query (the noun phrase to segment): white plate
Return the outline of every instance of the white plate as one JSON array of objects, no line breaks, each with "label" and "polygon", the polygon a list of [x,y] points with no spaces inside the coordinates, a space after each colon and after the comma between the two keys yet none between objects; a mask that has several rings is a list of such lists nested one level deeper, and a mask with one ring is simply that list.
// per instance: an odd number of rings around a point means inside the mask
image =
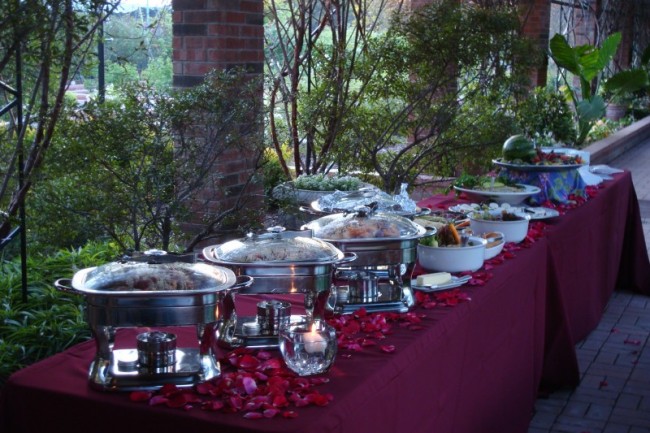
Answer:
[{"label": "white plate", "polygon": [[622,173],[624,171],[621,169],[613,168],[609,166],[603,164],[599,165],[590,166],[589,171],[596,174],[602,174],[609,175],[618,173]]},{"label": "white plate", "polygon": [[448,208],[451,212],[456,212],[466,214],[477,211],[486,210],[498,210],[513,211],[518,208],[507,203],[498,204],[496,203],[491,203],[486,207],[484,204],[483,206],[477,203],[471,203],[467,204],[460,204],[452,206]]},{"label": "white plate", "polygon": [[531,220],[540,220],[544,219],[553,218],[559,216],[559,211],[551,208],[541,207],[526,207],[521,209],[523,212],[529,215]]},{"label": "white plate", "polygon": [[453,212],[458,212],[466,214],[476,211],[490,210],[491,211],[499,211],[497,210],[512,212],[517,212],[529,215],[531,220],[539,220],[557,217],[560,215],[558,211],[552,208],[540,207],[526,207],[512,206],[506,203],[499,205],[491,203],[488,208],[475,203],[469,204],[461,204],[449,207],[449,210]]},{"label": "white plate", "polygon": [[411,288],[427,293],[435,292],[449,289],[454,288],[461,286],[465,284],[470,280],[471,276],[467,275],[468,276],[458,277],[452,276],[452,280],[448,283],[440,285],[424,286],[417,286],[417,279],[412,280],[411,284]]},{"label": "white plate", "polygon": [[453,186],[455,190],[465,193],[470,198],[479,201],[493,201],[499,203],[507,203],[513,205],[518,205],[528,198],[541,192],[541,189],[537,186],[521,184],[516,185],[522,189],[520,191],[512,192],[502,192],[494,191],[476,190]]}]

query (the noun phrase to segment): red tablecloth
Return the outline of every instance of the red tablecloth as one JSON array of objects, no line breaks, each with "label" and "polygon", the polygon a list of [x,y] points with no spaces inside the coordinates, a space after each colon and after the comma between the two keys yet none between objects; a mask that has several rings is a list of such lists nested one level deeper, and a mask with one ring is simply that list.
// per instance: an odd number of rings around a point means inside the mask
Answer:
[{"label": "red tablecloth", "polygon": [[[547,291],[545,359],[542,386],[550,389],[577,385],[579,381],[579,371],[574,346],[588,335],[596,326],[614,289],[626,289],[650,295],[650,269],[638,202],[629,172],[624,172],[611,181],[603,183],[594,197],[583,205],[570,210],[560,218],[545,220],[546,228],[545,235],[548,240],[548,284]],[[419,203],[425,206],[445,209],[459,201],[451,194],[447,196],[436,196]]]},{"label": "red tablecloth", "polygon": [[[552,223],[547,235],[529,247],[516,251],[516,256],[491,270],[493,276],[484,286],[462,287],[472,299],[456,306],[416,310],[426,314],[420,331],[396,327],[383,344],[393,344],[395,353],[384,353],[374,345],[359,352],[340,352],[334,367],[327,375],[331,382],[321,385],[320,392],[333,394],[334,399],[328,406],[298,408],[299,418],[247,420],[242,415],[177,409],[131,402],[126,393],[97,392],[88,388],[86,377],[95,349],[93,342],[84,343],[13,374],[3,390],[0,405],[0,431],[14,433],[52,430],[74,432],[154,431],[158,433],[223,431],[234,432],[375,432],[380,431],[441,432],[526,432],[541,379],[553,384],[570,384],[577,369],[573,344],[577,335],[596,323],[603,306],[618,281],[622,287],[650,292],[648,260],[643,239],[639,239],[640,219],[629,174],[625,173],[604,187],[596,198]],[[611,254],[602,259],[603,251],[580,248],[573,233],[576,227],[587,236],[599,238],[588,242],[587,246],[601,247],[606,244],[612,248]],[[193,338],[194,328],[173,329],[182,339]],[[581,267],[577,271],[563,261],[574,258]],[[134,334],[134,330],[121,330],[120,335]],[[625,203],[622,207],[608,203]]]},{"label": "red tablecloth", "polygon": [[[298,408],[299,418],[248,420],[241,415],[207,412],[197,409],[186,411],[131,402],[126,393],[109,393],[90,390],[86,382],[86,374],[95,350],[93,342],[83,343],[14,374],[3,391],[1,432],[45,432],[55,425],[58,432],[112,432],[126,428],[130,431],[180,432],[237,431],[302,432],[376,432],[380,431],[441,432],[472,432],[481,431],[522,432],[526,430],[535,398],[542,364],[546,249],[543,240],[538,247],[520,251],[515,259],[505,262],[486,287],[466,288],[473,300],[454,306],[421,311],[427,315],[423,322],[423,329],[415,331],[396,327],[385,343],[396,346],[395,353],[384,353],[377,347],[364,348],[361,352],[351,352],[351,358],[339,357],[328,375],[332,380],[320,388],[321,392],[331,392],[335,399],[326,407]],[[173,329],[181,336],[193,335],[194,328]]]}]

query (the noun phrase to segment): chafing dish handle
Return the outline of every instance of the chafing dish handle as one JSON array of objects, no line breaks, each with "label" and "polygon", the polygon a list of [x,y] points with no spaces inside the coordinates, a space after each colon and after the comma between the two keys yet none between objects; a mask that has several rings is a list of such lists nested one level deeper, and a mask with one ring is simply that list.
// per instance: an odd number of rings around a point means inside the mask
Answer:
[{"label": "chafing dish handle", "polygon": [[253,284],[254,280],[255,279],[251,276],[245,275],[240,275],[236,277],[236,281],[235,284],[230,288],[235,289],[241,289],[249,287]]},{"label": "chafing dish handle", "polygon": [[357,256],[357,254],[353,252],[344,252],[344,257],[335,263],[337,265],[345,264],[350,263],[356,260]]},{"label": "chafing dish handle", "polygon": [[80,295],[84,295],[84,293],[77,290],[72,287],[72,279],[68,278],[59,278],[61,279],[57,279],[54,283],[55,288],[60,291]]},{"label": "chafing dish handle", "polygon": [[323,215],[326,213],[324,212],[320,212],[310,207],[304,206],[299,206],[299,210],[302,212],[312,215]]}]

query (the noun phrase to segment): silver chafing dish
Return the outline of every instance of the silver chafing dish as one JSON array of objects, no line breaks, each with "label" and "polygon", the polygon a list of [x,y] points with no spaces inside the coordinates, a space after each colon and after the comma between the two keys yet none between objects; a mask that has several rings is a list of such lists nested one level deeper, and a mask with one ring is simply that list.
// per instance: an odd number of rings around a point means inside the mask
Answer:
[{"label": "silver chafing dish", "polygon": [[[214,352],[217,326],[221,320],[226,320],[229,313],[228,299],[231,292],[252,284],[252,278],[245,276],[239,278],[229,269],[205,263],[175,262],[148,257],[142,261],[122,261],[80,270],[70,279],[59,279],[54,283],[57,289],[83,295],[86,301],[86,316],[96,342],[96,353],[88,374],[90,386],[100,390],[143,390],[156,389],[167,383],[188,386],[220,376],[220,366]],[[198,341],[196,347],[177,348],[175,336],[167,332],[155,330],[138,335],[136,348],[114,349],[117,328],[188,326],[196,326]]]},{"label": "silver chafing dish", "polygon": [[350,265],[337,265],[334,282],[337,288],[336,312],[347,313],[363,307],[370,311],[390,311],[405,312],[414,306],[414,297],[410,286],[412,272],[416,264],[417,245],[420,238],[435,234],[437,229],[430,227],[426,228],[401,215],[379,211],[369,207],[359,207],[353,212],[330,214],[317,219],[302,227],[313,230],[314,236],[331,243],[342,251],[356,253],[357,259]]},{"label": "silver chafing dish", "polygon": [[[287,231],[281,227],[272,227],[266,233],[256,234],[252,233],[243,238],[230,241],[223,244],[206,247],[203,251],[204,258],[213,263],[229,268],[237,275],[247,275],[253,277],[255,281],[250,286],[237,292],[238,296],[243,295],[273,295],[300,294],[304,295],[304,305],[307,316],[311,318],[323,318],[327,309],[333,302],[330,298],[335,267],[352,262],[357,256],[353,253],[344,253],[329,242],[314,238],[310,230],[298,231]],[[269,348],[278,346],[278,321],[297,321],[301,318],[291,314],[290,306],[280,300],[275,301],[272,299],[259,302],[256,316],[243,316],[239,319],[236,313],[221,324],[218,341],[221,346],[229,348],[238,347]]]}]

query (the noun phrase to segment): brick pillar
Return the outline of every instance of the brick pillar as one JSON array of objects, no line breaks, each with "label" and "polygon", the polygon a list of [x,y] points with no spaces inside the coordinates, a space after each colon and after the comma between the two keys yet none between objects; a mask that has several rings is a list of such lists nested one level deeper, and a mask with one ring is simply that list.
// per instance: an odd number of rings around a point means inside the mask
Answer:
[{"label": "brick pillar", "polygon": [[611,72],[616,72],[628,69],[632,66],[633,54],[634,24],[634,10],[635,6],[632,2],[626,1],[622,1],[616,5],[621,8],[620,12],[620,16],[617,22],[613,26],[611,32],[620,32],[622,36],[620,45],[614,60],[614,70]]},{"label": "brick pillar", "polygon": [[[523,5],[522,12],[522,18],[523,24],[522,33],[526,36],[537,42],[540,52],[544,53],[548,50],[551,9],[551,0],[530,0]],[[531,85],[543,87],[547,82],[548,57],[543,55],[542,63],[538,69],[531,71]]]},{"label": "brick pillar", "polygon": [[173,84],[177,87],[189,87],[201,82],[204,75],[213,68],[245,67],[251,73],[262,74],[264,57],[263,0],[173,0]]},{"label": "brick pillar", "polygon": [[[173,18],[173,84],[175,88],[191,87],[202,82],[206,73],[214,69],[220,70],[238,67],[243,67],[254,77],[261,78],[263,71],[264,53],[263,0],[172,0]],[[246,182],[253,170],[255,151],[228,151],[222,156],[215,170],[216,177],[200,195],[200,203],[190,203],[193,213],[193,219],[185,227],[190,230],[200,225],[205,214],[231,207],[234,203],[234,196],[243,189]],[[262,185],[254,185],[250,193],[262,194]],[[259,95],[260,101],[263,96],[263,89],[260,85]],[[257,199],[257,206],[261,205],[262,200]]]},{"label": "brick pillar", "polygon": [[600,4],[599,0],[586,0],[584,8],[574,8],[574,18],[575,26],[574,30],[575,40],[572,45],[576,46],[583,45],[593,45],[599,43],[596,39],[597,17],[600,10]]}]

